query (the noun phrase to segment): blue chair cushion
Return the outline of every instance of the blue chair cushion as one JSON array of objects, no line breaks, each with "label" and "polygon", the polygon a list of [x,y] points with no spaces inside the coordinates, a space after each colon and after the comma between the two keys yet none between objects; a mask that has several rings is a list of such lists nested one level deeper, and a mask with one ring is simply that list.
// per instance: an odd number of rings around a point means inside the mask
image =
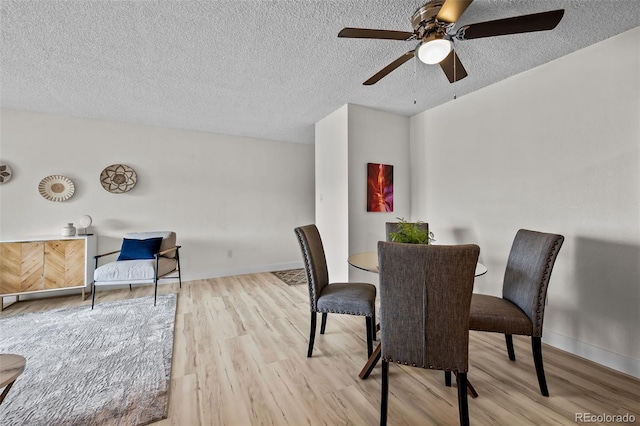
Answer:
[{"label": "blue chair cushion", "polygon": [[130,239],[124,238],[123,241],[118,261],[127,260],[154,259],[154,255],[159,252],[159,249],[162,241],[162,237],[155,237],[157,238],[139,239]]}]

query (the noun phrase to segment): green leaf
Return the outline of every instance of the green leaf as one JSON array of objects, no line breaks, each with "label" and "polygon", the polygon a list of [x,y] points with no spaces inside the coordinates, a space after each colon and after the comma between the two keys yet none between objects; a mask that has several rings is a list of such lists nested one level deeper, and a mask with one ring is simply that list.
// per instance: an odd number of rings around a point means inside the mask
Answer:
[{"label": "green leaf", "polygon": [[415,222],[408,222],[402,218],[396,218],[399,220],[397,232],[392,232],[389,234],[392,242],[415,244],[428,244],[433,241],[435,241],[433,233],[421,228],[423,222],[419,220]]}]

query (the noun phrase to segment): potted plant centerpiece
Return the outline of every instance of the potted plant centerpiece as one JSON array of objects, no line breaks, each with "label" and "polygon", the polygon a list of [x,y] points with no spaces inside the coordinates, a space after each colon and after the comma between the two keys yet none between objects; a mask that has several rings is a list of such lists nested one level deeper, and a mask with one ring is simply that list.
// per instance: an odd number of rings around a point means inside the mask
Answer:
[{"label": "potted plant centerpiece", "polygon": [[402,218],[397,218],[399,221],[397,225],[397,232],[390,232],[389,235],[392,242],[415,244],[428,244],[435,241],[434,234],[424,227],[422,221],[408,222]]}]

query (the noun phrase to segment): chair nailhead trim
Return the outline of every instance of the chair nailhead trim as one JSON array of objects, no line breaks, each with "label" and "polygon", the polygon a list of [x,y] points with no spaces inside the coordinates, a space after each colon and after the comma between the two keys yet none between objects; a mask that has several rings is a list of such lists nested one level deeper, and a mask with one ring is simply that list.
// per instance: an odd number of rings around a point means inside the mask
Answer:
[{"label": "chair nailhead trim", "polygon": [[532,336],[541,337],[542,333],[542,328],[544,313],[544,298],[543,294],[545,294],[550,279],[552,267],[551,265],[557,256],[559,249],[560,239],[556,237],[552,248],[546,260],[545,270],[542,279],[541,285],[539,285],[539,291],[537,299],[538,308],[536,311],[536,319],[533,325]]},{"label": "chair nailhead trim", "polygon": [[360,316],[372,317],[373,315],[372,313],[366,314],[368,313],[354,312],[343,311],[329,310],[318,310],[315,312],[325,313],[344,314]]},{"label": "chair nailhead trim", "polygon": [[410,366],[414,367],[425,368],[436,370],[448,371],[453,372],[460,372],[457,370],[453,369],[450,367],[436,366],[432,365],[428,366],[424,365],[419,365],[417,364],[399,360],[395,360],[391,358],[386,358],[385,360],[390,363],[394,363],[402,365]]},{"label": "chair nailhead trim", "polygon": [[304,244],[301,237],[301,232],[296,232],[299,243],[302,248],[304,258],[305,268],[309,290],[311,297],[311,310],[316,311],[317,304],[316,297],[313,284],[312,283],[312,278],[310,272],[311,268],[310,263],[310,257]]},{"label": "chair nailhead trim", "polygon": [[314,290],[315,288],[312,283],[313,279],[310,273],[311,269],[310,260],[310,256],[307,251],[307,249],[301,238],[301,232],[296,232],[299,243],[302,248],[304,258],[305,268],[306,275],[309,288],[309,292],[311,296],[311,312],[329,313],[344,314],[361,316],[372,317],[373,313],[350,312],[346,311],[322,310],[317,310],[317,302],[316,295]]}]

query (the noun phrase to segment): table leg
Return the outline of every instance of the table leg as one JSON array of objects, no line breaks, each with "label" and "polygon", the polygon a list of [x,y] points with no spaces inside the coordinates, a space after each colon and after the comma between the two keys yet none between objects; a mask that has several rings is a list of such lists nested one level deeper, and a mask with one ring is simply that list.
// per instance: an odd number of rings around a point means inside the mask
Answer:
[{"label": "table leg", "polygon": [[[381,344],[378,344],[369,358],[367,362],[359,374],[359,377],[364,380],[367,379],[381,357]],[[467,393],[473,398],[477,398],[478,394],[471,382],[467,380]],[[457,374],[455,371],[454,373],[457,379]]]},{"label": "table leg", "polygon": [[15,381],[15,380],[8,384],[7,384],[5,388],[0,396],[0,404],[2,403],[12,386]]},{"label": "table leg", "polygon": [[379,343],[372,353],[364,367],[359,374],[359,377],[364,380],[368,378],[373,369],[381,357],[381,344]]},{"label": "table leg", "polygon": [[[467,394],[473,398],[477,398],[478,397],[478,393],[477,392],[473,386],[470,381],[467,380]],[[457,372],[454,372],[455,375],[457,380]]]}]

